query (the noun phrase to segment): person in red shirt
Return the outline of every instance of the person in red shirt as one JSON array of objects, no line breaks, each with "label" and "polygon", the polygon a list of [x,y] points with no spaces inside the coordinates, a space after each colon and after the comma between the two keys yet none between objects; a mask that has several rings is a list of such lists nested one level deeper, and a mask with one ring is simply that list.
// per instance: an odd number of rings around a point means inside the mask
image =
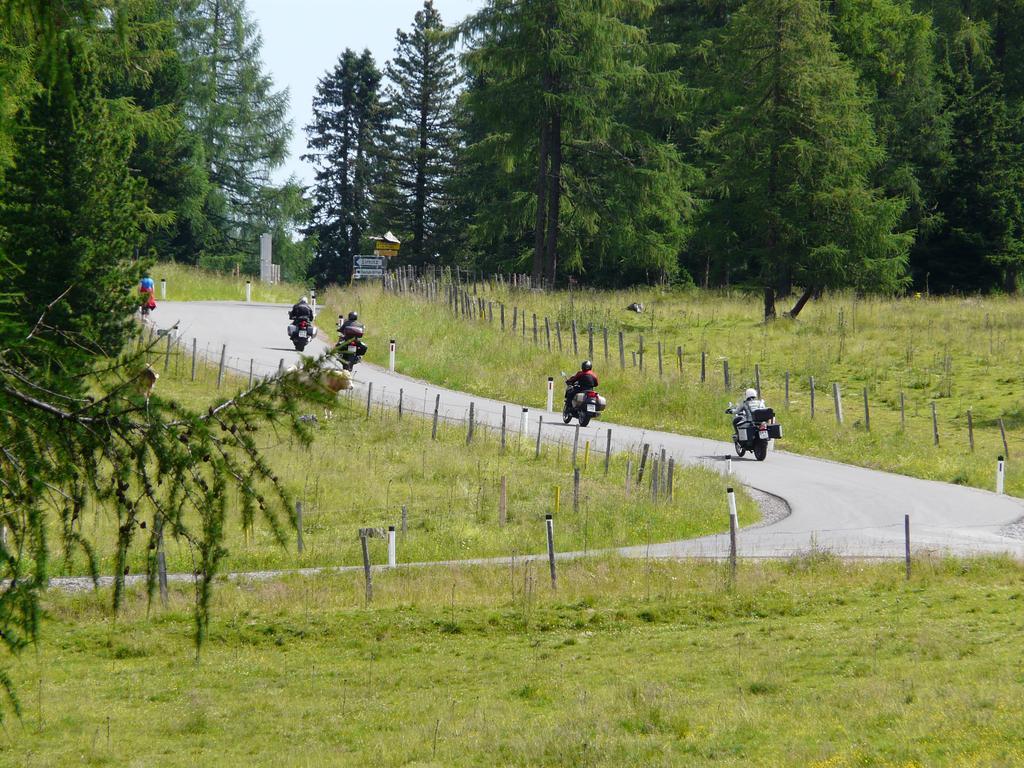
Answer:
[{"label": "person in red shirt", "polygon": [[567,386],[565,396],[566,405],[569,405],[573,397],[578,393],[594,390],[598,385],[598,377],[592,371],[593,366],[591,360],[584,360],[581,364],[581,370],[565,381]]}]

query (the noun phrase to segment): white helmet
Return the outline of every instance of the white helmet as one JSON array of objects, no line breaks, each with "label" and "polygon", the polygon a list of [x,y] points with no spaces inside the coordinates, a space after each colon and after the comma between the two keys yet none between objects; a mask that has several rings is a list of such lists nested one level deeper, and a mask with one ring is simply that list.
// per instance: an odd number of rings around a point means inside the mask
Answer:
[{"label": "white helmet", "polygon": [[307,298],[308,297],[304,296],[300,298],[299,304],[307,304],[308,302]]},{"label": "white helmet", "polygon": [[753,388],[747,388],[745,391],[745,400],[756,399],[758,395],[757,390]]}]

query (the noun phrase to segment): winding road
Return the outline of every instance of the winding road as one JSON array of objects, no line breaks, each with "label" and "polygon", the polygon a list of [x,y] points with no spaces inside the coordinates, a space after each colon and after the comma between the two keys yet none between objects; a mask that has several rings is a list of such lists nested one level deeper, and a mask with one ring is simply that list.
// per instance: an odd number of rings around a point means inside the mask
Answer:
[{"label": "winding road", "polygon": [[[765,462],[733,457],[730,464],[737,482],[784,499],[791,513],[769,524],[745,527],[740,519],[739,552],[744,557],[786,557],[818,547],[844,557],[902,557],[904,550],[904,514],[910,514],[912,550],[961,555],[1004,553],[1024,558],[1024,540],[1011,534],[1024,513],[1021,500],[982,490],[877,471],[774,450]],[[198,351],[216,362],[225,348],[227,364],[245,375],[252,369],[255,376],[273,375],[282,361],[286,367],[299,361],[286,335],[287,306],[230,302],[162,302],[152,322],[161,329],[179,322],[178,336],[187,349],[195,338]],[[371,383],[373,401],[397,404],[401,390],[404,409],[432,414],[436,395],[440,395],[440,416],[464,421],[472,401],[477,422],[499,428],[503,406],[507,406],[509,427],[518,433],[523,406],[470,395],[363,364],[356,369],[354,396],[364,398]],[[732,447],[729,443],[625,426],[603,420],[581,430],[581,439],[603,449],[610,428],[612,451],[633,450],[644,443],[682,463],[701,464],[726,472]],[[653,557],[720,557],[728,552],[728,535],[712,536],[621,550],[625,555],[648,554]],[[542,436],[549,440],[571,435],[573,427],[563,426],[559,414],[530,409],[526,417],[531,441],[536,439],[539,417],[543,418]],[[326,350],[326,344],[314,340],[305,353],[317,355]],[[369,344],[387,343],[374,337],[371,318]],[[723,417],[723,435],[730,426]]]}]

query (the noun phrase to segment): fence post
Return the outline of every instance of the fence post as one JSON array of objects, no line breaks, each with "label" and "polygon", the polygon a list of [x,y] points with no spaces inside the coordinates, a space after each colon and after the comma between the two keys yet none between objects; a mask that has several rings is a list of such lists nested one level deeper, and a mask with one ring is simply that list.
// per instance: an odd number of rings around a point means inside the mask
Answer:
[{"label": "fence post", "polygon": [[967,417],[969,437],[969,443],[971,452],[974,452],[975,445],[974,444],[973,421],[972,412],[972,408],[969,407],[967,411]]},{"label": "fence post", "polygon": [[870,432],[871,427],[870,424],[870,414],[868,398],[868,392],[867,387],[863,387],[863,397],[865,421],[865,425],[866,431]]},{"label": "fence post", "polygon": [[659,378],[663,376],[663,363],[662,342],[659,340],[657,343],[658,365]]},{"label": "fence post", "polygon": [[366,412],[366,417],[369,418],[371,414],[371,406],[372,396],[373,382],[369,382],[368,387],[367,395]]},{"label": "fence post", "polygon": [[579,436],[580,428],[578,423],[574,430],[574,437],[572,453],[572,466],[575,467],[577,466],[577,460],[578,450]]},{"label": "fence post", "polygon": [[399,398],[397,412],[397,416],[400,421],[403,415],[404,397],[404,388],[400,388],[399,393]]},{"label": "fence post", "polygon": [[606,365],[609,359],[609,352],[608,331],[607,326],[602,326],[603,336],[603,343],[604,359]]},{"label": "fence post", "polygon": [[761,382],[760,369],[759,364],[755,364],[755,387],[757,392],[758,398],[761,398]]},{"label": "fence post", "polygon": [[167,342],[166,346],[165,359],[164,370],[165,374],[168,371],[171,354],[172,342],[172,333],[169,331],[166,335],[166,340]]},{"label": "fence post", "polygon": [[504,453],[506,446],[506,437],[507,415],[507,406],[503,405],[502,408],[502,413],[500,437],[500,448],[502,453]]},{"label": "fence post", "polygon": [[403,504],[401,508],[401,531],[404,536],[407,532],[407,526],[408,514],[407,505]]},{"label": "fence post", "polygon": [[248,388],[252,389],[254,377],[254,359],[251,357],[250,361],[248,383]]},{"label": "fence post", "polygon": [[838,382],[833,382],[833,395],[835,411],[835,416],[838,424],[842,425],[844,420],[843,419],[842,405],[840,388]]},{"label": "fence post", "polygon": [[611,429],[609,428],[606,435],[606,447],[604,472],[605,476],[609,475],[611,447]]},{"label": "fence post", "polygon": [[468,416],[468,425],[466,441],[467,445],[471,444],[473,436],[474,428],[475,402],[471,400]]},{"label": "fence post", "polygon": [[810,417],[813,419],[815,416],[815,384],[814,377],[810,375],[809,379],[810,395]]},{"label": "fence post", "polygon": [[436,440],[437,435],[439,412],[440,394],[436,394],[435,407],[433,412],[432,435],[432,440]]},{"label": "fence post", "polygon": [[674,497],[674,470],[675,464],[674,457],[670,457],[668,460],[668,468],[666,488],[668,501],[673,501]]},{"label": "fence post", "polygon": [[588,337],[588,358],[592,360],[594,356],[593,331],[593,324],[588,322],[588,329],[587,327]]},{"label": "fence post", "polygon": [[226,359],[226,344],[222,345],[222,350],[220,358],[220,362],[218,371],[217,388],[219,389],[221,386],[223,378]]},{"label": "fence post", "polygon": [[551,353],[551,332],[549,319],[545,316],[544,320],[545,326],[545,332],[547,351]]},{"label": "fence post", "polygon": [[499,526],[504,526],[507,521],[507,477],[502,474],[500,484],[499,507]]},{"label": "fence post", "polygon": [[727,359],[723,359],[723,377],[724,387],[727,392],[731,390],[730,381],[730,377],[729,364]]},{"label": "fence post", "polygon": [[729,556],[732,581],[735,581],[737,570],[737,540],[738,520],[734,490],[732,487],[727,487],[727,494],[729,507],[730,543]]},{"label": "fence post", "polygon": [[578,357],[578,348],[577,325],[575,318],[571,319],[571,329],[572,341],[573,353],[574,357]]},{"label": "fence post", "polygon": [[1003,419],[1001,416],[998,420],[1002,441],[1004,448],[1004,454],[1007,460],[1010,456]]},{"label": "fence post", "polygon": [[900,415],[900,425],[901,431],[905,431],[905,396],[903,391],[900,391],[899,395]]},{"label": "fence post", "polygon": [[536,347],[538,344],[538,324],[536,312],[532,314],[533,332],[533,342]]},{"label": "fence post", "polygon": [[541,451],[541,438],[543,419],[542,415],[538,415],[538,428],[537,432],[535,454],[535,458],[539,458]]},{"label": "fence post", "polygon": [[787,370],[785,373],[785,407],[788,411],[790,404],[790,372]]},{"label": "fence post", "polygon": [[579,496],[581,471],[579,467],[575,467],[573,473],[573,509],[575,515],[579,510]]},{"label": "fence post", "polygon": [[637,484],[642,483],[643,477],[650,446],[648,443],[644,443],[642,450],[641,459],[638,472]]},{"label": "fence post", "polygon": [[302,502],[297,500],[295,503],[296,523],[297,541],[297,550],[300,555],[304,550],[303,533],[303,506]]},{"label": "fence post", "polygon": [[932,416],[934,445],[939,446],[939,435],[937,423],[937,411],[935,401],[930,402]]},{"label": "fence post", "polygon": [[683,372],[683,350],[682,346],[677,346],[676,352],[677,356],[678,368],[678,373],[681,375]]},{"label": "fence post", "polygon": [[545,517],[545,522],[547,542],[547,547],[552,588],[557,590],[557,580],[553,534],[553,516],[547,513]]},{"label": "fence post", "polygon": [[644,339],[642,333],[639,336],[639,346],[638,350],[639,368],[642,373],[644,364]]},{"label": "fence post", "polygon": [[368,546],[367,534],[361,530],[360,533],[360,538],[362,554],[365,583],[365,597],[367,605],[372,602],[373,596],[372,574],[371,570]]},{"label": "fence post", "polygon": [[618,333],[618,345],[619,351],[620,369],[623,370],[625,369],[625,364],[624,343],[623,332],[620,330]]},{"label": "fence post", "polygon": [[563,351],[563,345],[561,332],[560,325],[560,321],[557,319],[555,323],[556,337],[559,352],[562,353]]},{"label": "fence post", "polygon": [[909,514],[905,514],[904,519],[905,545],[905,554],[906,580],[910,581],[911,575],[911,558],[910,535],[910,521]]}]

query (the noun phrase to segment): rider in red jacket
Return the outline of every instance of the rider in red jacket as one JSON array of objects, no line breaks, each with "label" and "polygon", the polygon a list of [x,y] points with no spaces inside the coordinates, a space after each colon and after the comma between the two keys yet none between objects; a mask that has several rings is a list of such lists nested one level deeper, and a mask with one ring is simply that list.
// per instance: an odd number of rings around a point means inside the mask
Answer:
[{"label": "rider in red jacket", "polygon": [[570,403],[572,398],[578,393],[593,390],[598,386],[598,377],[592,371],[593,366],[591,360],[584,360],[581,364],[581,370],[571,377],[566,380],[567,389],[565,395],[566,404]]}]

